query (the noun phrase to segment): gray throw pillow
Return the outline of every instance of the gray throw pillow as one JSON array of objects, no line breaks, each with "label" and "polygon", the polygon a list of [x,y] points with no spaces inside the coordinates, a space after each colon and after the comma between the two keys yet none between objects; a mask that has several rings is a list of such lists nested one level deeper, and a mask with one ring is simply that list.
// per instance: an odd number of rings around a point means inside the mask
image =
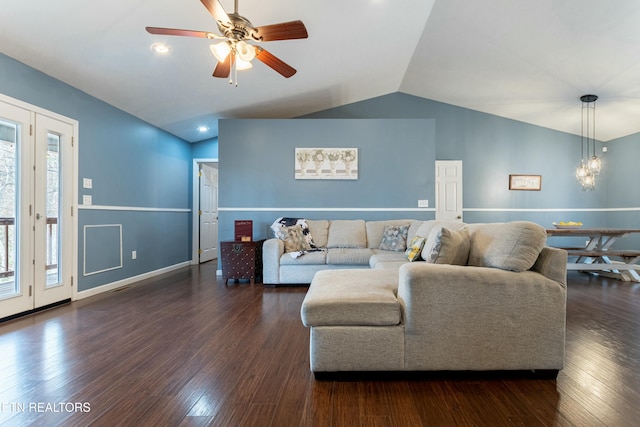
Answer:
[{"label": "gray throw pillow", "polygon": [[385,226],[383,236],[380,244],[379,249],[384,250],[402,252],[407,249],[407,236],[409,225],[397,226],[389,225]]},{"label": "gray throw pillow", "polygon": [[446,228],[442,228],[439,238],[440,247],[434,263],[439,264],[466,265],[469,257],[470,241],[469,230],[465,228],[458,230],[450,230]]}]

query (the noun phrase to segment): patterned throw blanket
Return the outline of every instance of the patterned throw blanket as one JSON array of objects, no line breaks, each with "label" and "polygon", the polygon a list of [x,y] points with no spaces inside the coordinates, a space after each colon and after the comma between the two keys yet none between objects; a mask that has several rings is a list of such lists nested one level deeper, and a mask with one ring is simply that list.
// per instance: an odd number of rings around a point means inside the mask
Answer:
[{"label": "patterned throw blanket", "polygon": [[283,240],[285,247],[285,252],[289,253],[293,258],[297,258],[309,252],[322,250],[322,248],[318,248],[315,244],[305,219],[301,218],[280,217],[273,222],[271,228],[276,238]]}]

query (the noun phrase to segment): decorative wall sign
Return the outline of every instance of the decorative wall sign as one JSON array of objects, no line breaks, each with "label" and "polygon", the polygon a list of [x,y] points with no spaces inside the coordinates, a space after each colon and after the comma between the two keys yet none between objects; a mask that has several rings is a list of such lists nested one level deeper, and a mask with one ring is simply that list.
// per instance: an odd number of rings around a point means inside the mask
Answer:
[{"label": "decorative wall sign", "polygon": [[509,174],[509,189],[512,190],[541,191],[541,175],[525,175]]},{"label": "decorative wall sign", "polygon": [[353,180],[358,179],[358,148],[295,148],[295,179],[342,179]]}]

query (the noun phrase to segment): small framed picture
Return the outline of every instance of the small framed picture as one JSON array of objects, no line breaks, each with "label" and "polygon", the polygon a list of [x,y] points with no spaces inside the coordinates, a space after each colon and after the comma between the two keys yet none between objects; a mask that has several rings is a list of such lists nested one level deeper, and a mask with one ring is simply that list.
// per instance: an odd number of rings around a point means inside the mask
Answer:
[{"label": "small framed picture", "polygon": [[509,174],[509,190],[541,191],[541,175],[531,175]]}]

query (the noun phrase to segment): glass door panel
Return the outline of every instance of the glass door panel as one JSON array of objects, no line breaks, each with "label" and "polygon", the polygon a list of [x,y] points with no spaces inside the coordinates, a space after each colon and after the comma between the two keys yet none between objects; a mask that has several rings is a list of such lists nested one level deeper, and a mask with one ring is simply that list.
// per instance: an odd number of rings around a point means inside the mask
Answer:
[{"label": "glass door panel", "polygon": [[58,229],[61,202],[60,181],[61,176],[59,172],[61,163],[60,154],[60,135],[48,133],[47,138],[47,144],[46,163],[47,167],[46,188],[46,269],[46,286],[50,287],[61,283],[60,272],[58,265],[58,259],[60,252],[60,243]]},{"label": "glass door panel", "polygon": [[16,187],[18,170],[18,157],[17,142],[19,137],[17,124],[0,119],[0,299],[14,297],[20,290],[16,272],[17,250],[18,246],[16,228],[17,208],[18,204]]}]

